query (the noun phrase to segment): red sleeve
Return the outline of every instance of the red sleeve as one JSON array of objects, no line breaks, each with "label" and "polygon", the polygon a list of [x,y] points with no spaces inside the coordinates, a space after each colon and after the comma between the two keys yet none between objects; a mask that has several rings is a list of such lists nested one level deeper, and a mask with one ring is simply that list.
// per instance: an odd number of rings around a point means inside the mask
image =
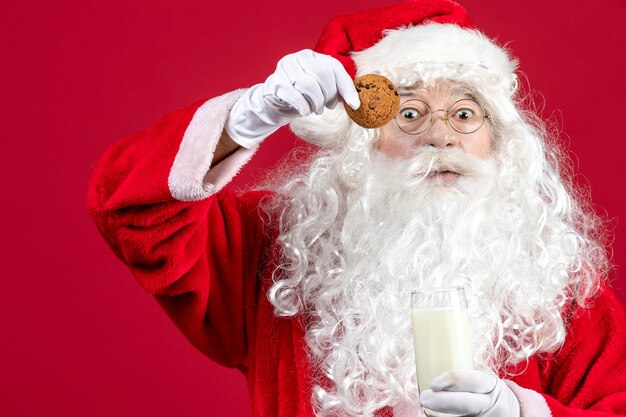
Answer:
[{"label": "red sleeve", "polygon": [[88,208],[104,238],[119,258],[128,265],[133,275],[144,288],[155,297],[180,330],[199,350],[220,364],[231,367],[245,367],[246,349],[246,328],[253,328],[258,272],[263,244],[262,224],[256,207],[263,195],[259,192],[236,197],[233,193],[222,192],[201,201],[189,202],[174,200],[168,187],[168,175],[186,129],[199,105],[194,106],[167,115],[146,131],[121,140],[108,149],[95,168],[88,190]]},{"label": "red sleeve", "polygon": [[612,291],[607,288],[599,295],[590,308],[579,308],[571,320],[567,338],[562,350],[551,360],[547,361],[543,371],[544,397],[554,417],[593,417],[626,415],[626,323],[624,310]]}]

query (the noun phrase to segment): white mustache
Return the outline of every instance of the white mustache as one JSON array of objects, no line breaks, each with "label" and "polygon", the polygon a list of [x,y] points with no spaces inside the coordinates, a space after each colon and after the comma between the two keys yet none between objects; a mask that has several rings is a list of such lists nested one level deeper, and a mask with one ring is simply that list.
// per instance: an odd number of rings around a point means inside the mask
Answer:
[{"label": "white mustache", "polygon": [[411,159],[409,169],[415,176],[423,178],[433,173],[438,173],[447,171],[457,173],[465,176],[469,176],[484,172],[486,161],[481,160],[473,157],[469,157],[458,151],[424,150]]}]

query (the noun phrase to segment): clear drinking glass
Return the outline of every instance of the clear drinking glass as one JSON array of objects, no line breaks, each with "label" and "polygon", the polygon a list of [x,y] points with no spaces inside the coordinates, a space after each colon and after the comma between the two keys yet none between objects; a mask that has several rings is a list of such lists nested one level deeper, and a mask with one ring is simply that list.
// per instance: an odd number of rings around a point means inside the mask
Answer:
[{"label": "clear drinking glass", "polygon": [[[467,302],[463,288],[459,287],[449,288],[424,289],[411,293],[411,302],[414,342],[418,388],[420,392],[428,388],[431,380],[442,373],[453,370],[473,370],[471,332]],[[428,416],[444,417],[452,415],[424,410]]]}]

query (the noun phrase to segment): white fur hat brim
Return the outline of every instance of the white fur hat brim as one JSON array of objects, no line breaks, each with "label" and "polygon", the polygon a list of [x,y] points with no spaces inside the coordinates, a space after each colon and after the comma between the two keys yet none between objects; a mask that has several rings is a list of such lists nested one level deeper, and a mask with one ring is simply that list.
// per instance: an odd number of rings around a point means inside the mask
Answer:
[{"label": "white fur hat brim", "polygon": [[430,23],[417,26],[396,29],[385,31],[383,38],[377,43],[371,47],[359,52],[353,52],[352,57],[357,67],[357,76],[372,73],[386,75],[395,83],[401,83],[400,79],[393,79],[398,69],[419,68],[420,66],[437,64],[441,67],[445,66],[482,71],[494,77],[499,81],[506,82],[514,78],[517,67],[517,61],[509,56],[505,49],[497,45],[478,30],[462,28],[453,24]]}]

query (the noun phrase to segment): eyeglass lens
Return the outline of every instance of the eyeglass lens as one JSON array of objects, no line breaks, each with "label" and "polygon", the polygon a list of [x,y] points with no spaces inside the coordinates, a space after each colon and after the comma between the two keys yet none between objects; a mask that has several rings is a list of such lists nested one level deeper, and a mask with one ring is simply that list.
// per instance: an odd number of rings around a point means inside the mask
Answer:
[{"label": "eyeglass lens", "polygon": [[415,99],[409,100],[402,104],[396,118],[397,123],[400,129],[409,134],[418,134],[427,130],[436,119],[432,113],[443,112],[444,119],[455,131],[465,134],[472,133],[479,129],[484,122],[485,116],[484,110],[476,101],[469,99],[461,99],[452,104],[446,111],[438,110],[432,111],[426,102],[420,100]]}]

